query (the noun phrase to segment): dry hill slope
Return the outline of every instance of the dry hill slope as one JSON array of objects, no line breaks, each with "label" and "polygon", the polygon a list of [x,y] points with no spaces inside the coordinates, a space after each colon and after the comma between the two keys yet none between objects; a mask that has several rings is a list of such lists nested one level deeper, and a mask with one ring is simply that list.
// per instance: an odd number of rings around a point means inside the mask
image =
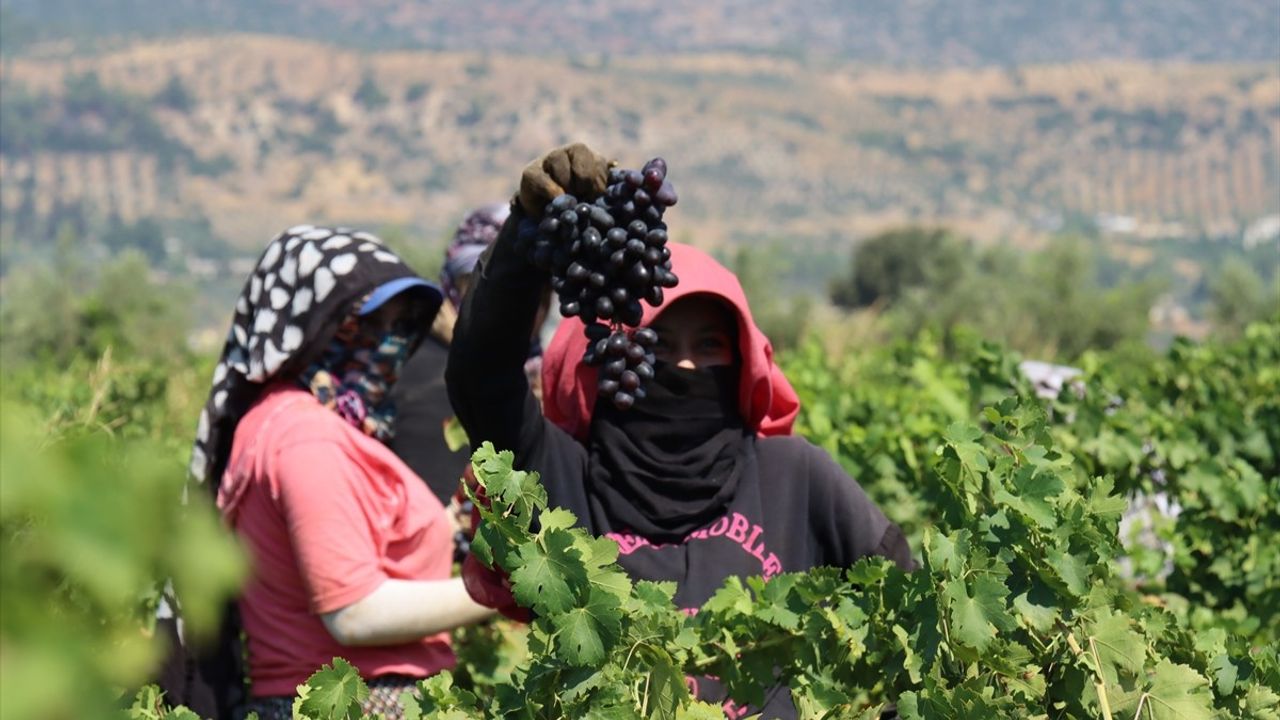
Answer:
[{"label": "dry hill slope", "polygon": [[905,220],[944,221],[989,237],[1029,237],[1076,215],[1115,213],[1135,216],[1149,228],[1226,231],[1280,208],[1280,70],[1271,65],[1165,65],[1106,63],[929,72],[804,62],[729,54],[578,61],[464,53],[401,52],[364,54],[315,43],[259,35],[142,44],[103,56],[62,60],[6,58],[0,72],[10,99],[20,88],[43,126],[83,134],[107,133],[109,122],[92,108],[63,104],[68,79],[94,72],[106,88],[149,98],[175,86],[183,102],[139,106],[180,152],[176,160],[140,143],[18,144],[9,124],[0,165],[4,211],[38,214],[79,202],[106,216],[208,217],[219,236],[256,248],[274,229],[304,220],[367,224],[404,223],[433,238],[453,224],[467,205],[510,193],[518,168],[542,148],[579,138],[632,164],[658,153],[669,158],[683,200],[671,215],[672,226],[706,244],[779,238],[823,246]]}]

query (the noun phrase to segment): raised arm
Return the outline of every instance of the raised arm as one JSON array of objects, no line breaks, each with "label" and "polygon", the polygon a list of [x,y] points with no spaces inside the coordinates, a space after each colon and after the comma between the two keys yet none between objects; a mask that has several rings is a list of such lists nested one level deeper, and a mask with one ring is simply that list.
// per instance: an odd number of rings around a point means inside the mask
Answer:
[{"label": "raised arm", "polygon": [[450,401],[473,446],[489,440],[498,448],[516,451],[517,462],[539,443],[546,428],[538,404],[531,394],[523,369],[539,299],[548,277],[517,252],[516,240],[521,220],[540,220],[545,204],[566,191],[589,201],[605,189],[609,163],[585,145],[575,144],[553,149],[524,168],[511,214],[494,244],[481,261],[472,288],[464,300],[454,332],[446,373]]},{"label": "raised arm", "polygon": [[446,380],[450,401],[473,446],[489,440],[498,448],[522,451],[536,441],[542,427],[541,413],[529,387],[523,368],[541,293],[546,281],[545,275],[517,254],[514,244],[518,223],[527,216],[516,202],[511,214],[491,249],[480,262],[470,291],[464,300],[454,332],[446,372]]}]

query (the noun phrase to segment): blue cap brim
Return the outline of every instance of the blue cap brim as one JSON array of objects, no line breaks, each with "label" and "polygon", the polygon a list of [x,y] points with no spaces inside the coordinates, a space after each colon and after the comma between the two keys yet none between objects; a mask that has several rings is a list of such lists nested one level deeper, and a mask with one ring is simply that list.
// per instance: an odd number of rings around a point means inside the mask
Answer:
[{"label": "blue cap brim", "polygon": [[422,278],[414,276],[406,276],[386,282],[376,288],[369,296],[357,313],[362,316],[374,312],[392,298],[408,289],[421,287],[425,288],[431,300],[438,306],[443,299],[443,294],[438,286]]}]

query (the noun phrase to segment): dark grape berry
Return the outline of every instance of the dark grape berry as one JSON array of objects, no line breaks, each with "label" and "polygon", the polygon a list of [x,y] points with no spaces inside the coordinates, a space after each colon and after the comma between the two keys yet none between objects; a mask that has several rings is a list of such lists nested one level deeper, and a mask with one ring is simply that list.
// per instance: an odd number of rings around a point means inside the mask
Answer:
[{"label": "dark grape berry", "polygon": [[635,330],[633,334],[634,341],[644,347],[650,347],[656,344],[658,338],[656,332],[650,328],[646,327],[642,327]]},{"label": "dark grape berry", "polygon": [[631,284],[638,287],[648,286],[651,280],[651,273],[647,267],[641,262],[637,262],[628,269],[626,279]]},{"label": "dark grape berry", "polygon": [[619,375],[619,382],[621,389],[630,392],[636,390],[640,384],[640,379],[637,373],[631,370],[623,370]]},{"label": "dark grape berry", "polygon": [[673,185],[668,181],[664,181],[660,188],[654,192],[653,197],[654,203],[662,206],[669,207],[677,204],[677,194]]},{"label": "dark grape berry", "polygon": [[657,192],[662,186],[665,176],[663,172],[654,168],[644,172],[644,187],[648,189],[652,192]]},{"label": "dark grape berry", "polygon": [[623,333],[619,332],[613,334],[608,338],[607,351],[611,356],[619,356],[625,353],[629,344],[628,337]]}]

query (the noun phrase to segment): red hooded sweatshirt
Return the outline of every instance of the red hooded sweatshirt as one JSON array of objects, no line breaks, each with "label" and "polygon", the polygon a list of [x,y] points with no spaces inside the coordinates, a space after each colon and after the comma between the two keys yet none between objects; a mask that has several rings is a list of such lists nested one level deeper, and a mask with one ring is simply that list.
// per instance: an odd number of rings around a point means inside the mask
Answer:
[{"label": "red hooded sweatshirt", "polygon": [[[619,564],[636,580],[675,581],[677,606],[694,613],[731,576],[772,575],[827,565],[847,567],[866,555],[884,555],[909,568],[914,564],[902,533],[826,452],[789,432],[800,405],[793,390],[773,362],[771,346],[753,322],[740,284],[729,271],[700,250],[672,243],[672,265],[680,284],[667,293],[666,305],[691,294],[706,293],[722,299],[737,316],[741,367],[739,406],[748,430],[742,447],[740,480],[721,514],[677,541],[655,540],[634,532],[613,516],[596,488],[600,474],[593,460],[590,429],[597,371],[580,363],[586,341],[580,320],[565,320],[546,352],[543,371],[545,413],[530,393],[523,366],[540,293],[547,279],[514,249],[516,215],[508,222],[465,300],[454,333],[446,375],[451,404],[474,446],[486,441],[514,452],[516,468],[539,472],[551,506],[568,508],[588,532],[613,539],[619,544]],[[773,691],[763,710],[768,717],[796,717],[784,687]],[[722,688],[704,679],[697,695],[706,700],[723,699]],[[646,307],[644,322],[649,323],[661,310]]]},{"label": "red hooded sweatshirt", "polygon": [[[671,251],[672,266],[680,280],[677,286],[667,290],[664,304],[656,308],[644,303],[643,325],[648,325],[665,309],[681,298],[697,294],[705,294],[718,298],[731,308],[736,319],[739,355],[742,359],[739,406],[748,427],[754,428],[760,436],[789,435],[800,407],[798,396],[774,361],[771,343],[754,323],[745,295],[736,276],[703,251],[688,245],[672,242],[667,245]],[[559,326],[544,355],[543,373],[544,413],[549,420],[580,440],[586,439],[596,398],[597,368],[585,365],[581,360],[587,347],[583,322],[577,318],[566,318]]]}]

